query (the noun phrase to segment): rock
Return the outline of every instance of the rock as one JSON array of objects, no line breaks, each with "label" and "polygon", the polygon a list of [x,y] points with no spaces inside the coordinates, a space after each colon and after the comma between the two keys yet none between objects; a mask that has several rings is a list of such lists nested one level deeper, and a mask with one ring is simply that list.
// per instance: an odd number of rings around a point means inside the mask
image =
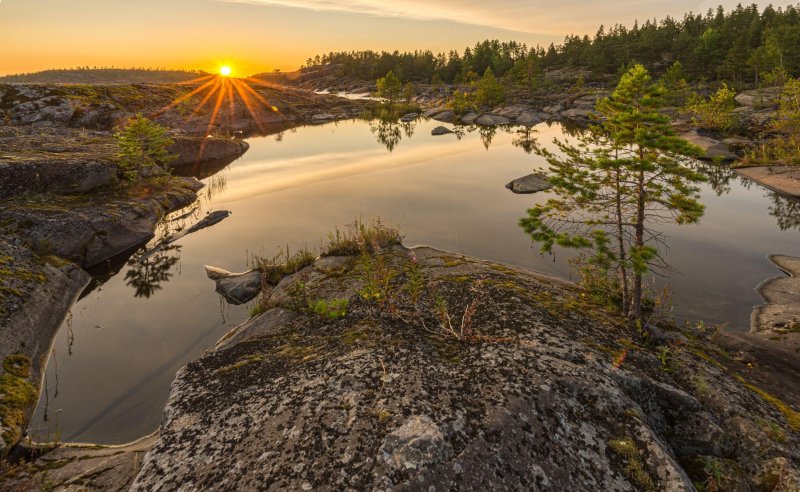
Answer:
[{"label": "rock", "polygon": [[416,415],[410,417],[399,427],[385,437],[379,451],[383,460],[388,466],[390,470],[401,471],[418,469],[445,462],[453,455],[452,447],[446,442],[442,433],[434,422],[426,415]]},{"label": "rock", "polygon": [[326,113],[322,113],[318,114],[314,114],[311,118],[311,122],[314,123],[323,123],[335,120],[336,118],[337,117],[332,114]]},{"label": "rock", "polygon": [[170,167],[177,167],[189,165],[215,160],[238,156],[246,152],[249,148],[249,144],[242,140],[238,139],[215,137],[176,137],[173,144],[169,148],[170,153],[179,156],[175,160],[170,163]]},{"label": "rock", "polygon": [[680,134],[680,137],[692,144],[701,148],[703,152],[700,158],[711,160],[721,160],[728,161],[737,159],[737,155],[731,151],[727,145],[720,141],[710,137],[699,134],[697,130],[693,130]]},{"label": "rock", "polygon": [[780,92],[780,88],[776,87],[769,88],[765,88],[742,91],[735,96],[735,101],[741,105],[751,107],[766,108],[768,107],[777,108],[779,102]]},{"label": "rock", "polygon": [[572,108],[559,112],[562,117],[580,121],[590,120],[596,114],[593,110],[589,109]]},{"label": "rock", "polygon": [[239,305],[248,302],[253,299],[260,293],[262,285],[262,272],[257,269],[242,273],[233,273],[211,266],[205,266],[207,276],[216,282],[216,292],[222,295],[230,304]]},{"label": "rock", "polygon": [[439,112],[435,114],[432,118],[435,120],[445,122],[452,122],[455,116],[454,112],[452,111],[447,110],[445,111]]},{"label": "rock", "polygon": [[432,135],[435,136],[450,134],[454,133],[452,130],[446,127],[442,126],[436,126],[431,132]]},{"label": "rock", "polygon": [[796,166],[786,166],[776,162],[773,166],[762,166],[743,168],[736,168],[734,171],[739,175],[754,181],[769,189],[786,196],[800,198],[800,167]]},{"label": "rock", "polygon": [[[398,246],[383,248],[381,262],[399,282],[413,255],[423,279],[419,301],[413,301],[399,283],[391,308],[376,316],[379,306],[360,297],[365,279],[356,259],[309,267],[284,278],[265,302],[274,307],[231,332],[217,347],[179,371],[171,388],[158,439],[145,457],[131,490],[472,490],[693,490],[693,483],[707,480],[707,468],[687,465],[698,461],[736,470],[735,481],[756,490],[766,475],[777,481],[778,490],[797,490],[800,434],[772,403],[738,381],[724,367],[708,362],[713,352],[692,338],[690,347],[669,352],[680,371],[666,372],[659,352],[638,343],[635,329],[599,309],[573,307],[584,302],[575,286],[553,277],[422,247],[410,251]],[[346,314],[333,318],[295,309],[299,286],[316,300],[348,300]],[[454,330],[439,328],[433,302],[446,307]],[[775,422],[782,438],[769,439],[770,427],[760,422]],[[332,266],[343,270],[326,274]]]},{"label": "rock", "polygon": [[417,113],[409,113],[407,114],[402,116],[400,119],[401,122],[412,122],[420,115]]},{"label": "rock", "polygon": [[210,212],[201,220],[189,227],[179,232],[170,235],[164,238],[153,247],[138,257],[138,262],[142,263],[168,245],[180,239],[185,236],[216,224],[230,216],[231,212],[226,210]]},{"label": "rock", "polygon": [[758,291],[765,300],[767,304],[755,308],[752,317],[752,331],[774,335],[791,335],[800,338],[800,258],[781,255],[771,255],[769,258],[772,263],[788,275],[771,279],[763,283],[758,287]]},{"label": "rock", "polygon": [[516,194],[529,194],[547,190],[553,187],[546,176],[542,174],[534,173],[514,180],[504,186]]},{"label": "rock", "polygon": [[470,125],[474,123],[478,117],[478,113],[471,112],[464,115],[461,119],[461,123],[464,124]]},{"label": "rock", "polygon": [[552,105],[544,107],[543,110],[544,112],[549,113],[553,115],[557,115],[563,108],[561,104],[555,104],[557,105]]},{"label": "rock", "polygon": [[521,113],[516,117],[515,122],[518,124],[526,126],[533,126],[544,121],[540,113],[526,111]]},{"label": "rock", "polygon": [[475,124],[483,126],[490,126],[505,125],[510,123],[510,120],[504,116],[493,114],[484,114],[475,119]]},{"label": "rock", "polygon": [[5,476],[3,484],[5,489],[18,491],[27,490],[41,490],[43,484],[55,485],[53,490],[118,491],[127,490],[140,468],[143,456],[155,440],[155,436],[149,436],[133,443],[121,446],[64,446],[58,447],[40,456],[46,447],[34,447],[28,450],[28,456],[37,457],[25,466],[14,468],[15,473]]},{"label": "rock", "polygon": [[422,114],[422,116],[427,118],[431,118],[447,110],[443,107],[437,107],[424,111]]},{"label": "rock", "polygon": [[18,234],[37,251],[45,251],[74,262],[85,268],[95,265],[145,243],[152,239],[155,226],[164,215],[192,203],[197,198],[196,191],[203,186],[198,180],[187,178],[172,178],[172,188],[142,198],[132,199],[126,196],[117,200],[111,199],[100,205],[89,202],[84,204],[73,202],[61,207],[58,200],[50,198],[48,204],[49,208],[45,211],[24,206],[0,207],[0,221],[19,224],[26,224],[25,228],[18,228]]}]

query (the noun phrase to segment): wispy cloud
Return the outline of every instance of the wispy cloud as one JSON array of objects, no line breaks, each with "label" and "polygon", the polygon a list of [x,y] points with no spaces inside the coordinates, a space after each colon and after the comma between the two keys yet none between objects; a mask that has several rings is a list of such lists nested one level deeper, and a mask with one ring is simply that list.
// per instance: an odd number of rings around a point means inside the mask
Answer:
[{"label": "wispy cloud", "polygon": [[[536,34],[564,35],[570,33],[592,33],[601,24],[609,25],[619,23],[627,24],[636,19],[641,21],[655,17],[662,18],[668,15],[680,17],[687,12],[704,13],[712,2],[714,6],[721,4],[728,8],[733,7],[742,0],[677,0],[669,3],[658,0],[608,0],[604,1],[576,0],[561,0],[555,3],[548,0],[353,0],[216,0],[224,2],[256,4],[377,16],[421,20],[445,20],[465,24]],[[790,4],[794,1],[773,0],[776,5]]]},{"label": "wispy cloud", "polygon": [[395,0],[391,2],[384,0],[216,0],[231,3],[244,3],[297,8],[326,12],[326,11],[417,20],[443,20],[467,24],[532,33],[541,31],[518,17],[523,14],[528,21],[537,9],[536,2],[513,0],[503,1],[499,13],[493,2],[487,2],[483,0],[463,0],[457,1],[447,0],[434,3],[422,0]]}]

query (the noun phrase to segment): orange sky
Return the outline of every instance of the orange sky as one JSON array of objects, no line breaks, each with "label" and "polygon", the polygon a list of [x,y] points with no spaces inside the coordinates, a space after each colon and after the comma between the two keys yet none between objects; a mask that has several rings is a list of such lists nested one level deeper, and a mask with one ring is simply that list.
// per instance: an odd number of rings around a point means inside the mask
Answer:
[{"label": "orange sky", "polygon": [[[215,70],[222,64],[230,64],[240,76],[273,69],[294,70],[309,57],[322,52],[357,49],[392,50],[430,49],[436,52],[458,49],[487,38],[545,44],[563,39],[566,33],[593,34],[600,24],[632,23],[634,19],[670,15],[681,17],[685,11],[704,11],[720,2],[679,0],[670,2],[648,0],[562,0],[557,3],[539,0],[439,0],[144,0],[0,0],[0,74],[79,66],[160,67]],[[725,0],[723,4],[732,6],[738,2]],[[775,6],[791,3],[778,1]]]}]

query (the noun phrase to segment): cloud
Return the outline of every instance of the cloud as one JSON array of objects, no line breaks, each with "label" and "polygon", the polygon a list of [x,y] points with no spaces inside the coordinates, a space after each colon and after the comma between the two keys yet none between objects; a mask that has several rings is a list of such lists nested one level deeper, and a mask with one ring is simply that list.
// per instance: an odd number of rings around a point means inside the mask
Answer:
[{"label": "cloud", "polygon": [[[680,0],[669,2],[658,0],[608,0],[601,2],[589,0],[561,0],[557,3],[547,0],[414,0],[285,0],[215,0],[230,3],[243,3],[306,9],[323,12],[336,12],[417,20],[441,20],[533,34],[563,35],[570,33],[586,33],[593,34],[600,24],[611,25],[619,23],[630,24],[635,20],[662,18],[668,15],[679,18],[686,12],[704,13],[710,4],[723,5],[729,10],[741,0]],[[789,4],[793,1],[775,1],[776,5]]]}]

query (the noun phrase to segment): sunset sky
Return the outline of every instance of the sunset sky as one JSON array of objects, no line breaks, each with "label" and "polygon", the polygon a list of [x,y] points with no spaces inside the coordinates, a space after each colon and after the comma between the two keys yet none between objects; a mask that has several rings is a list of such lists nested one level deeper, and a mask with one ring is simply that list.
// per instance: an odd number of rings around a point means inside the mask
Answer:
[{"label": "sunset sky", "polygon": [[[543,45],[562,40],[565,34],[593,34],[601,24],[610,25],[669,15],[680,17],[687,11],[702,12],[721,3],[727,8],[735,7],[738,1],[564,0],[557,2],[538,0],[121,0],[0,0],[0,74],[27,72],[50,68],[67,68],[76,66],[159,67],[215,70],[222,64],[230,64],[239,76],[275,69],[294,70],[308,58],[323,52],[357,49],[390,50],[430,49],[435,52],[459,49],[488,37]],[[796,2],[776,1],[772,5],[783,6]]]}]

